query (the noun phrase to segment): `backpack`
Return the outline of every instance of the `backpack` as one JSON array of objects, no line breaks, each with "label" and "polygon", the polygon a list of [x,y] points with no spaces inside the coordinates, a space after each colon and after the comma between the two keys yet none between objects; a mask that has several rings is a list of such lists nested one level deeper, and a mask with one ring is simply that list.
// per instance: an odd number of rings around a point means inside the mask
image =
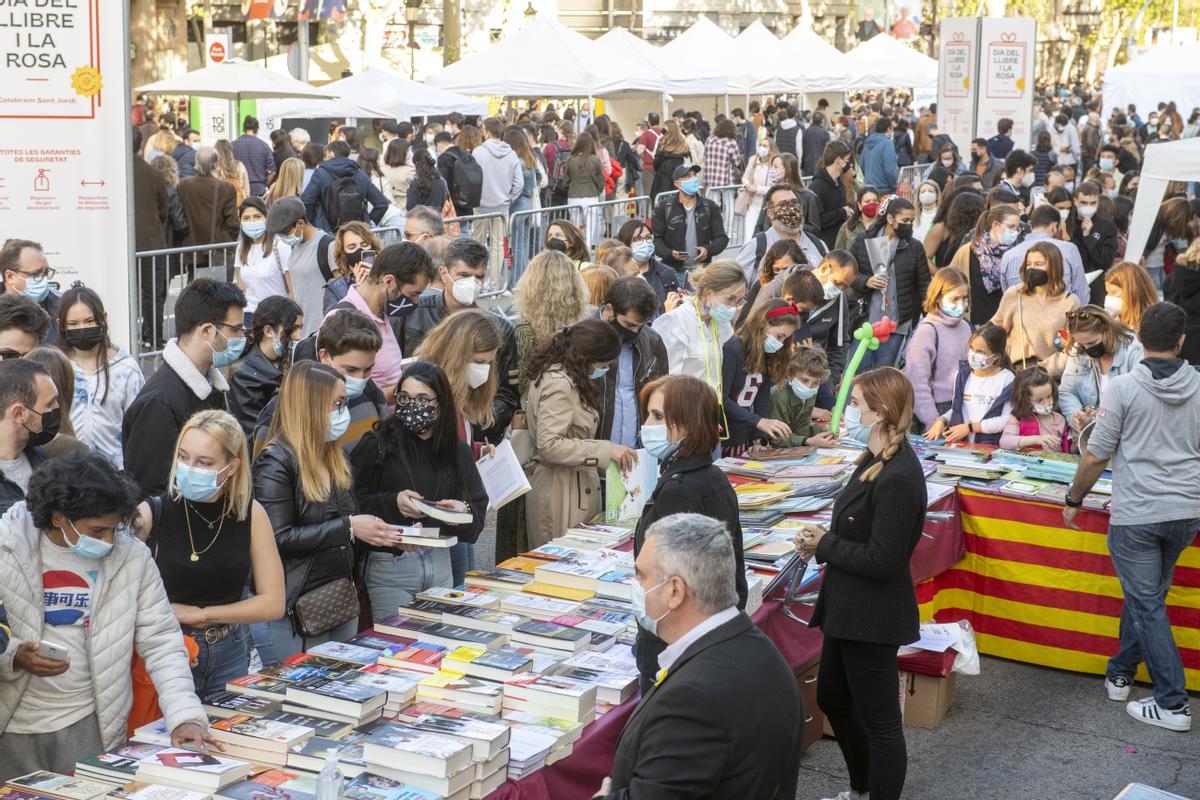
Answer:
[{"label": "backpack", "polygon": [[317,260],[319,269],[326,283],[334,278],[329,261],[329,245],[333,242],[335,237],[331,235],[325,234],[320,240],[317,247]]},{"label": "backpack", "polygon": [[550,206],[562,206],[567,204],[568,196],[568,188],[565,173],[565,166],[570,154],[570,150],[561,147],[557,141],[551,144],[555,150],[555,159],[549,175],[548,186],[548,201]]},{"label": "backpack", "polygon": [[366,201],[355,180],[355,175],[335,177],[327,195],[325,213],[332,230],[347,222],[355,220],[367,220]]},{"label": "backpack", "polygon": [[450,197],[456,209],[474,209],[481,204],[484,178],[481,165],[476,161],[471,153],[463,151],[455,154],[451,169],[451,184]]}]

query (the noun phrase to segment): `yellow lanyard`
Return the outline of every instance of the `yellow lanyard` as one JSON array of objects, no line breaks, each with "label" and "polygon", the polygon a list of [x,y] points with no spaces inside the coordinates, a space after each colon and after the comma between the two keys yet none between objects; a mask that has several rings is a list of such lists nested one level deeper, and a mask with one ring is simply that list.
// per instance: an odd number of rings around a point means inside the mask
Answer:
[{"label": "yellow lanyard", "polygon": [[[713,351],[711,360],[708,344],[708,337],[702,327],[701,334],[701,341],[704,355],[706,378],[711,387],[713,384],[713,374],[715,370],[718,403],[723,405],[723,390],[720,360],[720,346],[718,341],[719,335],[716,321],[710,315],[709,324]],[[703,327],[704,325],[699,305],[699,297],[695,301],[697,317]]]}]

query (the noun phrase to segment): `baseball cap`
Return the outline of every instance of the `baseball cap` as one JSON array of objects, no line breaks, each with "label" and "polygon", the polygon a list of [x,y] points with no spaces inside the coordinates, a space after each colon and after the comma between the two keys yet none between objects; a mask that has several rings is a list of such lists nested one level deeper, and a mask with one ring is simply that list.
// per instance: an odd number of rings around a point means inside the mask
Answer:
[{"label": "baseball cap", "polygon": [[685,165],[681,164],[674,169],[673,176],[673,180],[679,180],[689,175],[698,173],[701,171],[701,167],[697,165]]}]

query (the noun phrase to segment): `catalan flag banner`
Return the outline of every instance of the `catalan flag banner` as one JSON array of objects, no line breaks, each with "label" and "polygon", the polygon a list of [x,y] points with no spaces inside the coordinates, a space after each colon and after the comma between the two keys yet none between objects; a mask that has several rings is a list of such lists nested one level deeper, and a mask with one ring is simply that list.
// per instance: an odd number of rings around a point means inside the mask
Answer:
[{"label": "catalan flag banner", "polygon": [[[958,492],[966,555],[955,567],[916,586],[921,618],[944,622],[967,618],[974,627],[980,652],[1033,664],[1102,675],[1109,657],[1117,652],[1123,596],[1106,545],[1108,514],[1084,510],[1077,517],[1078,531],[1063,527],[1062,506],[998,496],[960,488]],[[1184,665],[1189,690],[1200,690],[1200,537],[1180,556],[1166,601],[1168,615]],[[1149,680],[1143,665],[1137,678]]]}]

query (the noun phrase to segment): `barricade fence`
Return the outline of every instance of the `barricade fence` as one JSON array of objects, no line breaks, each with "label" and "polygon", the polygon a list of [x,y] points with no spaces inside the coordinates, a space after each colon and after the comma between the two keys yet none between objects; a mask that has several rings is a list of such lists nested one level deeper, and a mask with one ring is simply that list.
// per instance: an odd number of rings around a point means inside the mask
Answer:
[{"label": "barricade fence", "polygon": [[910,166],[900,167],[897,180],[897,195],[916,204],[916,200],[923,173],[928,168],[929,164],[915,164]]}]

